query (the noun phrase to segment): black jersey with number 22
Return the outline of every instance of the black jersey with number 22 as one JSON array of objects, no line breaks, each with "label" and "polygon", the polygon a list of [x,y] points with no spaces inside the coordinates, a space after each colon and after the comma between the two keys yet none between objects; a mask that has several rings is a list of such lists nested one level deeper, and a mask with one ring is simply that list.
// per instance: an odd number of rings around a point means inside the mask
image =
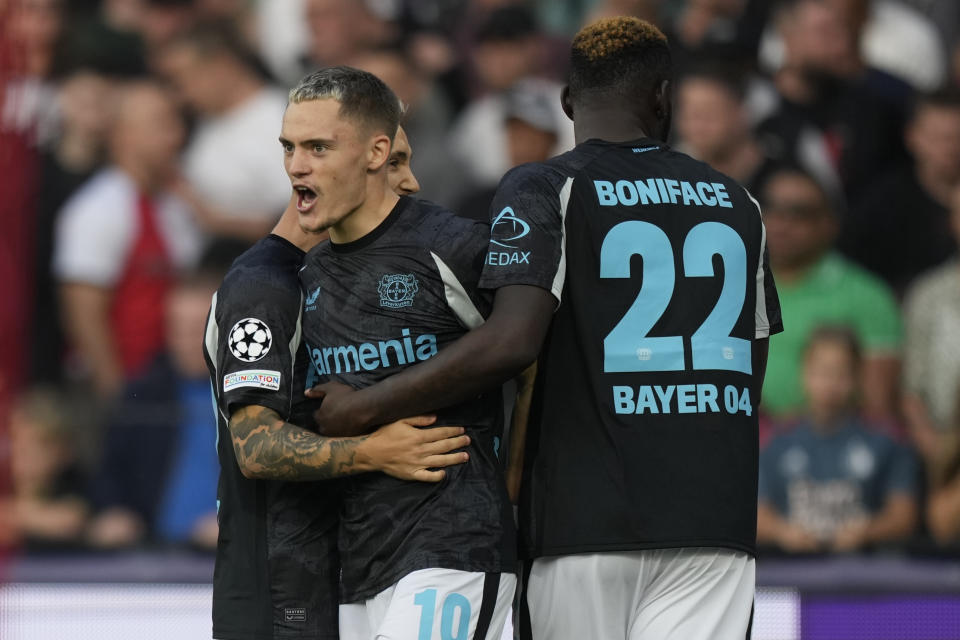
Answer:
[{"label": "black jersey with number 22", "polygon": [[519,166],[504,177],[493,204],[491,238],[481,286],[533,285],[552,291],[559,304],[541,355],[528,435],[525,488],[521,503],[521,534],[526,552],[531,556],[689,546],[718,546],[753,552],[755,544],[757,463],[757,412],[752,365],[753,342],[781,329],[779,305],[766,257],[765,234],[758,206],[741,186],[707,166],[650,139],[617,144],[591,140],[545,163]]}]

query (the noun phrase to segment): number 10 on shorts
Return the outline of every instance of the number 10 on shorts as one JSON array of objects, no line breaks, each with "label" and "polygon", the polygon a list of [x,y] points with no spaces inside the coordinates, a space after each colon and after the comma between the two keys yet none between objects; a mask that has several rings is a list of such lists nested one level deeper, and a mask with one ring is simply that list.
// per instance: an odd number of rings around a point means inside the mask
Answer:
[{"label": "number 10 on shorts", "polygon": [[[441,612],[439,640],[468,640],[471,609],[469,600],[464,596],[458,593],[449,593],[444,600]],[[414,598],[414,605],[421,607],[421,613],[418,640],[432,640],[435,615],[437,608],[437,589],[431,588],[416,594]]]}]

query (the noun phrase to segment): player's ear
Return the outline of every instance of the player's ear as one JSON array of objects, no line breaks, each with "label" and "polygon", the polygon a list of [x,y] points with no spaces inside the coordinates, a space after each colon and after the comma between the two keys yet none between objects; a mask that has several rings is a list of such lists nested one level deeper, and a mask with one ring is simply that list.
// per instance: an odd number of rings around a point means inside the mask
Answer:
[{"label": "player's ear", "polygon": [[378,134],[371,138],[368,149],[368,163],[367,167],[368,171],[378,171],[387,163],[390,154],[392,142],[390,138],[384,134]]},{"label": "player's ear", "polygon": [[570,120],[574,120],[574,111],[572,102],[570,96],[570,90],[569,85],[565,85],[562,90],[561,95],[561,105],[564,112]]}]

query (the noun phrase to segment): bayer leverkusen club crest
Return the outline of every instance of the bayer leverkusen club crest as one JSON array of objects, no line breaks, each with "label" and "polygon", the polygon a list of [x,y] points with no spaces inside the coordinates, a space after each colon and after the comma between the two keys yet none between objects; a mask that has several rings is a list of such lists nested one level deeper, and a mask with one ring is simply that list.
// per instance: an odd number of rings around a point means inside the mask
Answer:
[{"label": "bayer leverkusen club crest", "polygon": [[400,308],[412,306],[415,294],[419,291],[418,281],[413,274],[392,274],[390,275],[383,275],[378,286],[381,307],[392,308]]}]

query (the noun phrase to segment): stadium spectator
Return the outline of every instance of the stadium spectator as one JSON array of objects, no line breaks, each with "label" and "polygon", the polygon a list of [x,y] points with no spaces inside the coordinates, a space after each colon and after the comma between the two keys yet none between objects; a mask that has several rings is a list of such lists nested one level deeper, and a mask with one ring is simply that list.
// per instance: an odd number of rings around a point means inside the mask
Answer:
[{"label": "stadium spectator", "polygon": [[905,540],[914,531],[917,519],[917,468],[911,453],[858,416],[855,402],[861,369],[859,346],[853,333],[845,328],[821,327],[811,334],[803,365],[803,382],[807,400],[806,412],[798,425],[791,430],[774,437],[760,456],[757,542],[776,545],[789,552],[854,551],[873,544]]},{"label": "stadium spectator", "polygon": [[[933,91],[941,86],[947,75],[946,51],[937,28],[930,19],[901,0],[815,0],[836,13],[849,27],[856,36],[858,54],[870,66],[899,79],[922,91]],[[760,54],[761,64],[776,68],[783,59],[786,35],[768,29],[764,36]],[[788,0],[787,5],[797,0]]]},{"label": "stadium spectator", "polygon": [[[859,32],[829,0],[795,0],[784,5],[776,12],[775,22],[783,40],[783,58],[773,77],[775,87],[781,98],[777,112],[760,125],[760,134],[781,146],[789,157],[803,157],[802,146],[808,145],[824,146],[832,168],[840,177],[848,201],[854,201],[864,187],[872,185],[878,173],[897,165],[904,156],[901,134],[906,106],[911,92],[909,85],[883,72],[865,65],[858,50]],[[809,132],[811,125],[821,133],[820,138],[811,138]]]},{"label": "stadium spectator", "polygon": [[174,191],[190,205],[203,228],[212,234],[246,238],[252,241],[267,233],[276,222],[290,198],[290,185],[283,171],[276,139],[286,103],[284,92],[268,85],[242,40],[227,24],[204,24],[178,35],[162,49],[158,57],[158,66],[172,82],[185,102],[201,117],[184,153],[184,179],[173,182]]},{"label": "stadium spectator", "polygon": [[21,396],[15,404],[10,418],[10,467],[13,491],[11,496],[0,498],[0,538],[11,538],[28,552],[79,545],[88,510],[84,496],[85,482],[75,454],[74,429],[66,400],[63,396],[48,389],[35,388]]},{"label": "stadium spectator", "polygon": [[[931,468],[936,465],[943,449],[945,436],[952,431],[960,418],[957,402],[960,388],[960,259],[955,256],[941,266],[918,278],[908,291],[904,304],[904,312],[906,335],[904,354],[904,392],[903,413],[915,446],[920,451]],[[960,184],[953,191],[950,219],[953,238],[960,239]]]},{"label": "stadium spectator", "polygon": [[58,97],[60,116],[59,135],[40,157],[40,187],[36,196],[33,298],[33,335],[30,363],[30,378],[35,383],[57,383],[63,381],[64,336],[60,323],[60,311],[51,264],[53,253],[53,238],[59,212],[69,197],[98,170],[104,160],[113,84],[108,78],[92,70],[80,69],[63,80]]},{"label": "stadium spectator", "polygon": [[380,48],[362,53],[350,61],[349,65],[372,73],[383,80],[397,95],[405,106],[403,125],[410,139],[415,141],[417,150],[414,168],[422,189],[420,197],[438,202],[453,202],[467,186],[463,170],[448,152],[446,135],[453,118],[453,111],[444,94],[433,79],[414,65],[402,48]]},{"label": "stadium spectator", "polygon": [[845,324],[854,329],[865,349],[861,388],[864,411],[872,418],[891,418],[895,413],[902,327],[898,309],[892,293],[881,280],[833,251],[832,246],[838,227],[837,215],[827,194],[813,178],[799,169],[791,168],[774,172],[759,193],[765,217],[770,260],[777,283],[786,331],[772,338],[762,404],[772,416],[783,418],[799,412],[803,406],[801,371],[803,349],[815,327],[822,324]]},{"label": "stadium spectator", "polygon": [[840,245],[842,251],[885,279],[898,293],[902,293],[915,277],[949,258],[958,246],[951,231],[948,209],[953,195],[960,183],[960,92],[954,90],[927,95],[919,98],[905,134],[905,141],[914,161],[877,180],[856,204],[845,220]]},{"label": "stadium spectator", "polygon": [[212,549],[216,542],[216,488],[219,469],[215,448],[216,418],[211,408],[210,384],[201,346],[210,300],[222,277],[220,270],[214,274],[203,272],[182,278],[170,294],[165,313],[166,352],[156,359],[145,374],[128,385],[105,436],[104,453],[94,481],[92,498],[98,511],[89,528],[89,542],[100,547],[124,547],[144,541],[193,544]]},{"label": "stadium spectator", "polygon": [[392,25],[381,19],[379,15],[372,10],[371,3],[366,0],[305,0],[305,19],[309,32],[309,38],[307,54],[300,69],[301,74],[317,68],[345,64],[352,58],[366,50],[388,42],[393,34]]},{"label": "stadium spectator", "polygon": [[[449,138],[451,155],[459,160],[467,170],[468,178],[478,187],[495,186],[510,166],[503,123],[504,117],[505,93],[522,79],[538,75],[542,66],[542,37],[529,11],[522,6],[513,5],[492,11],[477,31],[472,61],[478,80],[480,96],[467,106],[454,123]],[[573,127],[564,115],[560,106],[560,85],[542,80],[556,94],[552,103],[562,127],[554,153],[565,151],[573,147]]]},{"label": "stadium spectator", "polygon": [[676,131],[681,141],[679,148],[734,179],[753,193],[778,163],[753,134],[745,99],[746,91],[744,73],[736,67],[708,66],[702,65],[686,73],[678,84],[677,95]]},{"label": "stadium spectator", "polygon": [[14,59],[17,65],[3,89],[0,106],[0,128],[27,134],[34,143],[48,141],[55,133],[57,119],[56,106],[56,87],[51,79],[62,38],[64,3],[59,0],[11,0],[8,14],[1,33],[5,46],[16,52]]},{"label": "stadium spectator", "polygon": [[935,541],[941,545],[956,547],[960,544],[960,430],[956,421],[950,430],[941,441],[941,446],[930,466],[929,482],[930,490],[927,502],[926,517],[928,528]]},{"label": "stadium spectator", "polygon": [[[561,130],[565,125],[557,116],[554,104],[556,97],[552,86],[535,80],[521,80],[504,95],[504,117],[502,125],[509,157],[509,165],[513,167],[529,162],[544,162],[550,157],[556,146]],[[497,188],[489,185],[471,193],[461,200],[455,211],[462,216],[485,222],[491,221],[490,207]]]},{"label": "stadium spectator", "polygon": [[173,268],[192,265],[203,243],[186,205],[164,188],[174,174],[184,127],[170,95],[160,86],[145,80],[123,87],[115,104],[116,116],[108,136],[111,165],[92,178],[67,201],[57,223],[54,253],[54,274],[59,281],[64,328],[71,343],[90,374],[96,391],[109,396],[120,389],[125,379],[139,374],[163,346],[163,302],[172,280]]}]

